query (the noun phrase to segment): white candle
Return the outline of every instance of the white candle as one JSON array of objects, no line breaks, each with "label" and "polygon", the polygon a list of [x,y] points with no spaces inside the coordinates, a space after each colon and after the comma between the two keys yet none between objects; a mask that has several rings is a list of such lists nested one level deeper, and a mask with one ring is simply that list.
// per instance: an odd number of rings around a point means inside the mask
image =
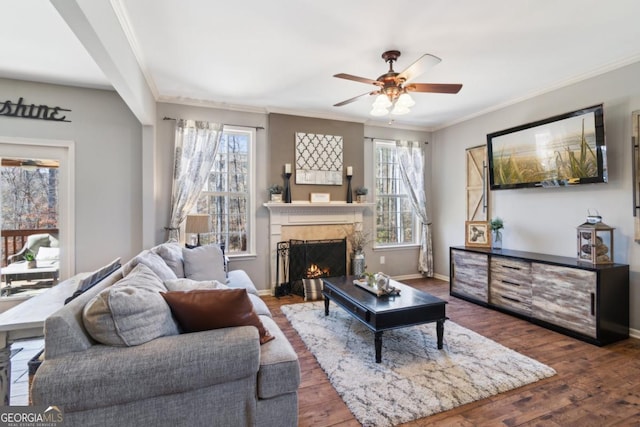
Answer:
[{"label": "white candle", "polygon": [[291,165],[290,163],[286,163],[285,166],[285,173],[291,173]]},{"label": "white candle", "polygon": [[353,174],[353,170],[352,166],[348,166],[347,169],[347,176],[352,176]]}]

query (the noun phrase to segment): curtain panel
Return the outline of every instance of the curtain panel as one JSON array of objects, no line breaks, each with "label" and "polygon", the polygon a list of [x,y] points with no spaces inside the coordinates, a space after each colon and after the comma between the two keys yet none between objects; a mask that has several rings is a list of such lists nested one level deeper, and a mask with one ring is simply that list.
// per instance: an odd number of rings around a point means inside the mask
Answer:
[{"label": "curtain panel", "polygon": [[180,240],[179,230],[187,215],[193,209],[211,171],[223,132],[223,124],[210,122],[178,119],[176,124],[171,208],[170,223],[168,227],[168,240]]},{"label": "curtain panel", "polygon": [[428,218],[426,204],[426,198],[424,188],[424,158],[422,148],[419,142],[411,141],[396,141],[397,152],[401,175],[405,187],[408,191],[412,207],[414,212],[418,217],[421,223],[420,228],[420,247],[418,261],[419,272],[428,277],[433,277],[433,258],[432,247],[431,224]]}]

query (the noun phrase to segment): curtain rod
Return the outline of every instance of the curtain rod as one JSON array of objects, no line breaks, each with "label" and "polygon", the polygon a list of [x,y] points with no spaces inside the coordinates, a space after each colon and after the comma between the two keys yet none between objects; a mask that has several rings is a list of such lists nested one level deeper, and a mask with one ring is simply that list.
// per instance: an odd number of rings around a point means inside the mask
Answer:
[{"label": "curtain rod", "polygon": [[[399,140],[387,138],[375,137],[364,136],[365,139],[373,140],[376,139],[390,141],[397,141]],[[427,145],[430,143],[427,141],[422,142],[426,145]]]},{"label": "curtain rod", "polygon": [[[245,125],[231,124],[226,123],[222,125],[225,126],[231,126],[244,127],[248,127],[253,128],[257,130],[264,130],[265,128],[261,126],[249,126]],[[163,120],[171,120],[176,121],[177,119],[165,116],[164,118],[163,116]]]}]

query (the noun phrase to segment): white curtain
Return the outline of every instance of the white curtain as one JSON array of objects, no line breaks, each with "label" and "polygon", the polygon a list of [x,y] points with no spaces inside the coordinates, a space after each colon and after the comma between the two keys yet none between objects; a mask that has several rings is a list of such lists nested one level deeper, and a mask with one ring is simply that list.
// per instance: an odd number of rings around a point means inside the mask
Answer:
[{"label": "white curtain", "polygon": [[396,141],[396,145],[401,175],[406,189],[408,189],[409,196],[414,212],[418,217],[420,221],[420,248],[418,261],[419,271],[424,275],[428,277],[433,277],[433,258],[432,249],[431,224],[428,219],[424,186],[424,165],[423,152],[419,142],[409,141]]},{"label": "white curtain", "polygon": [[179,240],[179,234],[180,226],[194,206],[211,170],[220,142],[224,125],[222,124],[203,121],[185,120],[179,119],[176,125],[172,195],[170,223],[168,227],[168,240]]}]

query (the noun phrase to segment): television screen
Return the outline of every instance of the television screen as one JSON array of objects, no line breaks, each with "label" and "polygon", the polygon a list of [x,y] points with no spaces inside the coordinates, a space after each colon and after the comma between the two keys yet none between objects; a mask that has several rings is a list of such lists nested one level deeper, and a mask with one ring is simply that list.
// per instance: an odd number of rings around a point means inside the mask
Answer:
[{"label": "television screen", "polygon": [[493,133],[487,135],[487,148],[489,164],[490,189],[505,189],[529,187],[552,187],[591,183],[607,182],[606,157],[603,105],[599,104],[542,120]]}]

